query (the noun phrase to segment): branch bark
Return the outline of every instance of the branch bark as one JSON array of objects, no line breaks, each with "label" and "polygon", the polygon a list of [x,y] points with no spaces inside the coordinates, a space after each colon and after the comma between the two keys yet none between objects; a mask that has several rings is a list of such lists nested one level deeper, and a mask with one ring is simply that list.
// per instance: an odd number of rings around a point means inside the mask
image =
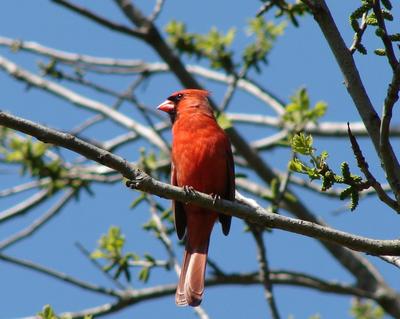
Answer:
[{"label": "branch bark", "polygon": [[310,222],[269,213],[259,206],[248,206],[248,202],[244,204],[236,203],[221,199],[216,201],[209,195],[196,192],[194,196],[189,195],[181,188],[158,181],[141,171],[132,167],[128,162],[120,157],[77,138],[67,133],[63,133],[1,111],[0,116],[0,125],[5,126],[35,137],[44,143],[51,143],[69,149],[95,161],[118,171],[133,184],[136,189],[162,197],[183,202],[193,202],[200,206],[213,209],[257,224],[263,227],[277,228],[334,243],[345,246],[351,249],[366,252],[377,255],[400,255],[400,240],[377,240],[354,235]]}]

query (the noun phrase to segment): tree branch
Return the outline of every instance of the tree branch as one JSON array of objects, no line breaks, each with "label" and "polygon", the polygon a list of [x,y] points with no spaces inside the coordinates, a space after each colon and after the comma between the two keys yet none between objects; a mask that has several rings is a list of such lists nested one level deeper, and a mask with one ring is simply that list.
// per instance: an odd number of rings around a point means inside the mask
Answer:
[{"label": "tree branch", "polygon": [[16,233],[8,238],[1,241],[0,244],[0,251],[31,235],[46,223],[60,211],[69,201],[75,195],[75,190],[70,189],[65,192],[64,196],[43,215],[26,228]]},{"label": "tree branch", "polygon": [[382,12],[380,4],[380,0],[373,0],[373,6],[372,8],[378,23],[379,28],[383,31],[381,36],[383,44],[384,44],[385,48],[385,52],[389,63],[394,72],[398,65],[398,62],[393,49],[392,42],[389,37],[387,33],[386,25],[384,19],[382,15]]},{"label": "tree branch", "polygon": [[60,85],[42,78],[23,69],[5,58],[0,56],[0,67],[16,79],[27,83],[64,99],[65,99],[78,106],[102,114],[112,120],[116,123],[130,129],[134,130],[137,134],[142,136],[168,154],[169,154],[169,149],[165,145],[164,141],[157,136],[151,129],[133,120],[120,112],[114,110],[106,105],[78,94]]},{"label": "tree branch", "polygon": [[258,229],[258,227],[251,224],[248,224],[255,240],[257,249],[257,257],[259,265],[259,274],[260,280],[264,287],[264,291],[265,297],[269,306],[271,317],[273,319],[280,319],[279,313],[273,292],[273,287],[271,282],[270,273],[267,256],[265,244],[263,236],[263,230]]},{"label": "tree branch", "polygon": [[47,189],[43,189],[41,190],[25,200],[12,207],[0,212],[0,223],[4,222],[14,217],[22,215],[26,213],[31,209],[43,202],[50,193],[51,192]]},{"label": "tree branch", "polygon": [[115,31],[132,36],[140,38],[144,38],[144,31],[130,28],[120,24],[118,24],[105,18],[98,15],[87,9],[77,5],[65,0],[50,0],[54,3],[62,6],[89,19],[94,21],[111,30]]},{"label": "tree branch", "polygon": [[[391,161],[386,161],[381,152],[381,134],[380,130],[381,126],[381,121],[371,102],[363,84],[351,53],[347,48],[331,14],[327,5],[324,0],[317,0],[316,5],[310,8],[334,55],[344,77],[345,85],[364,123],[374,145],[376,152],[381,159],[385,169],[388,181],[396,197],[398,203],[400,203],[400,165],[397,159],[390,143],[385,144],[387,148],[385,156],[391,159]],[[302,0],[306,5],[306,1]]]},{"label": "tree branch", "polygon": [[182,188],[163,183],[152,178],[140,170],[132,168],[128,161],[66,133],[60,132],[0,111],[0,125],[14,129],[35,137],[43,142],[55,144],[71,150],[97,162],[118,171],[133,184],[136,189],[166,198],[186,202],[193,202],[202,207],[209,208],[252,222],[264,227],[277,228],[345,246],[351,249],[379,255],[400,255],[400,240],[377,240],[354,235],[310,222],[268,213],[259,206],[248,206],[243,204],[222,200],[215,201],[212,196],[196,192],[195,196],[188,195]]},{"label": "tree branch", "polygon": [[109,296],[118,297],[118,298],[122,297],[121,293],[115,290],[94,285],[81,280],[75,278],[64,273],[56,271],[38,264],[34,263],[30,261],[20,259],[10,256],[4,254],[0,254],[0,260],[1,260],[38,272],[68,283],[83,289]]}]

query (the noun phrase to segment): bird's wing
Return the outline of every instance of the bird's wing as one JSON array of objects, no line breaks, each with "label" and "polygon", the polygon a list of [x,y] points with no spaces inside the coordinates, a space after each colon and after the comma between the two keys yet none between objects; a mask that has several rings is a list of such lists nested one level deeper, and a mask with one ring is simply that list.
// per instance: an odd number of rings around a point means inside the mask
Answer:
[{"label": "bird's wing", "polygon": [[[230,143],[227,143],[226,151],[227,153],[227,170],[226,193],[226,199],[233,201],[234,201],[235,197],[235,179],[234,164],[232,151],[230,145]],[[222,226],[222,230],[224,235],[228,235],[230,230],[231,222],[232,217],[224,214],[219,214],[219,220]]]},{"label": "bird's wing", "polygon": [[[174,219],[177,235],[180,240],[184,237],[186,229],[186,215],[184,209],[184,207],[182,203],[174,200],[172,200],[172,209],[174,213]],[[176,173],[173,162],[171,165],[171,184],[178,187],[177,182]]]}]

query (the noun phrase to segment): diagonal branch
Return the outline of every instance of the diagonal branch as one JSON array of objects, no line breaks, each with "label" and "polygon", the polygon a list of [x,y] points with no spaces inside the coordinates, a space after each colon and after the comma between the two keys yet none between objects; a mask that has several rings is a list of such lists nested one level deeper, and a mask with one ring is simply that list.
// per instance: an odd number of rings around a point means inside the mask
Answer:
[{"label": "diagonal branch", "polygon": [[69,201],[75,195],[75,190],[70,189],[66,192],[62,198],[43,215],[26,228],[16,233],[8,238],[1,241],[0,244],[0,251],[31,235],[46,223],[60,211]]},{"label": "diagonal branch", "polygon": [[16,79],[24,82],[62,98],[65,99],[78,106],[101,114],[112,120],[116,123],[134,131],[138,134],[147,139],[148,141],[157,146],[166,153],[169,154],[169,150],[162,139],[149,128],[135,121],[123,114],[113,109],[106,105],[78,94],[54,82],[47,80],[29,72],[19,67],[15,64],[5,58],[0,56],[0,67]]},{"label": "diagonal branch", "polygon": [[144,38],[144,34],[145,34],[143,30],[139,30],[133,29],[128,27],[114,22],[110,20],[100,16],[85,8],[77,5],[65,0],[50,0],[54,3],[66,7],[74,12],[86,17],[87,18],[94,21],[111,30],[126,34],[132,36],[140,38]]},{"label": "diagonal branch", "polygon": [[112,289],[94,285],[89,283],[73,277],[64,273],[60,272],[54,270],[35,263],[27,260],[20,259],[10,256],[4,254],[0,254],[0,260],[15,264],[28,269],[44,274],[68,283],[81,288],[87,290],[105,295],[117,297],[122,297],[121,293],[117,291]]},{"label": "diagonal branch", "polygon": [[400,89],[400,65],[399,63],[394,71],[391,83],[389,85],[383,108],[383,115],[381,123],[380,132],[380,156],[384,164],[387,179],[390,184],[394,184],[395,186],[394,190],[396,199],[398,204],[400,204],[400,169],[398,168],[399,164],[398,160],[395,154],[393,154],[392,149],[390,142],[389,136],[390,132],[390,124],[392,117],[392,112],[394,105],[398,100],[398,93]]},{"label": "diagonal branch", "polygon": [[[314,5],[310,7],[313,13],[314,17],[322,31],[334,55],[344,77],[345,85],[363,121],[370,136],[376,151],[383,163],[387,175],[387,179],[395,195],[398,202],[400,201],[400,165],[397,159],[390,143],[386,143],[386,156],[392,160],[388,161],[383,158],[381,152],[381,121],[371,102],[369,97],[366,91],[351,53],[347,48],[327,5],[324,0],[317,0]],[[308,6],[310,1],[301,0]]]},{"label": "diagonal branch", "polygon": [[26,213],[31,209],[35,207],[44,201],[46,198],[51,193],[49,189],[43,189],[41,190],[25,200],[12,207],[0,212],[0,223],[1,223],[17,216],[18,216],[22,215]]},{"label": "diagonal branch", "polygon": [[389,63],[394,72],[398,65],[398,61],[395,55],[391,40],[390,39],[387,32],[386,25],[384,19],[382,15],[382,10],[380,4],[380,0],[373,0],[373,6],[372,8],[378,23],[378,27],[381,29],[382,33],[381,37],[383,43],[385,47],[385,52]]},{"label": "diagonal branch", "polygon": [[193,202],[202,207],[213,209],[257,224],[263,227],[277,228],[345,246],[351,249],[379,255],[400,255],[400,240],[377,240],[354,235],[310,222],[269,213],[259,206],[250,205],[240,194],[244,204],[223,200],[215,200],[212,196],[197,192],[192,196],[179,187],[174,186],[158,181],[141,171],[132,167],[127,161],[117,156],[66,133],[63,133],[0,111],[0,125],[14,129],[35,137],[44,142],[61,146],[118,171],[126,178],[131,181],[130,185],[139,190],[159,196],[184,202]]},{"label": "diagonal branch", "polygon": [[258,227],[251,224],[248,224],[255,240],[258,254],[257,258],[259,265],[259,274],[260,280],[264,287],[264,294],[266,299],[269,306],[271,317],[273,319],[280,319],[280,315],[277,306],[273,292],[273,287],[271,282],[271,278],[266,249],[264,240],[263,235],[263,230],[260,230]]}]

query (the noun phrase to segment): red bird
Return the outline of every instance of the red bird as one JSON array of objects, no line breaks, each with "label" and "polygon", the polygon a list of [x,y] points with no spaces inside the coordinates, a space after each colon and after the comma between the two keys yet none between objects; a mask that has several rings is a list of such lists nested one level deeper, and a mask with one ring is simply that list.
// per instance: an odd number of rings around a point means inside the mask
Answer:
[{"label": "red bird", "polygon": [[[158,106],[158,109],[168,113],[172,122],[172,158],[171,183],[176,186],[185,187],[188,191],[192,188],[198,191],[233,201],[235,194],[234,163],[229,140],[225,133],[218,125],[208,101],[208,92],[203,90],[187,89],[172,94],[168,99]],[[173,208],[178,239],[182,239],[186,233],[186,243],[182,267],[176,294],[176,304],[180,306],[197,306],[201,303],[204,290],[204,284],[207,256],[210,236],[215,222],[219,219],[222,226],[222,230],[225,235],[229,233],[231,222],[231,217],[223,214],[191,204],[187,204],[173,201]]]}]

